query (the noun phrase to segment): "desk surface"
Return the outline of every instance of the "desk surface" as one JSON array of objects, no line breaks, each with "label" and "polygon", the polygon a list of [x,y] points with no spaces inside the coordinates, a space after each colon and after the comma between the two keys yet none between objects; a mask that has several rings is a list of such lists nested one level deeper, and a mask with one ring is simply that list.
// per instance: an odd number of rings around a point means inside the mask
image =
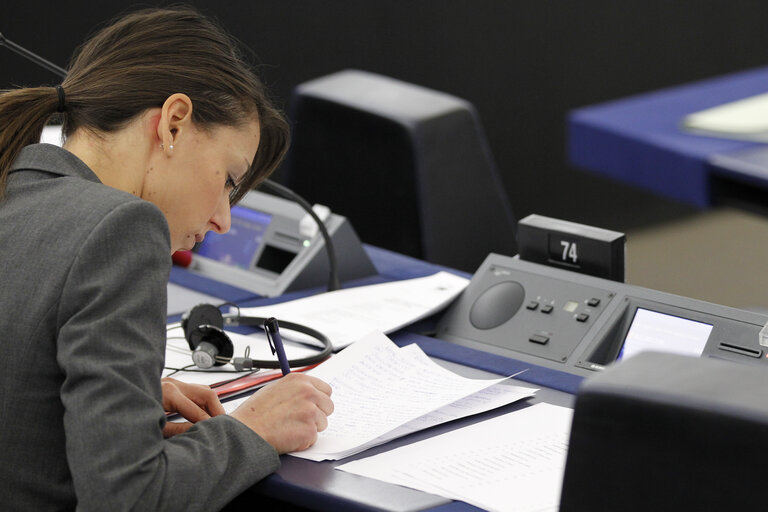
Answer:
[{"label": "desk surface", "polygon": [[[768,67],[766,67],[670,88],[572,111],[568,119],[568,156],[573,165],[700,207],[708,207],[721,201],[720,195],[728,192],[729,185],[742,182],[750,187],[768,188],[768,172],[746,172],[737,164],[745,153],[748,157],[753,149],[763,149],[764,145],[742,141],[689,134],[679,129],[682,118],[688,114],[768,91]],[[762,161],[768,171],[768,157]],[[735,157],[731,159],[722,159],[723,155]]]},{"label": "desk surface", "polygon": [[[460,374],[474,378],[513,374],[525,368],[530,369],[517,379],[516,384],[540,389],[534,398],[485,413],[428,429],[371,449],[343,461],[327,461],[319,463],[283,455],[281,468],[248,491],[316,510],[386,510],[402,512],[428,510],[445,512],[479,510],[471,505],[335,470],[335,466],[353,459],[368,456],[474,423],[493,416],[523,408],[541,401],[570,407],[580,378],[553,370],[451,344],[413,332],[429,323],[425,322],[391,336],[399,346],[416,343],[441,364]],[[429,275],[439,270],[448,270],[461,275],[465,274],[367,245],[366,249],[380,275],[344,285],[368,284]],[[192,291],[226,299],[232,298],[245,305],[255,305],[286,300],[314,293],[311,291],[294,293],[277,298],[263,299],[243,290],[224,287],[199,276],[192,275],[180,269],[173,269],[171,280],[174,290],[179,286]],[[185,298],[168,294],[175,303],[169,305],[169,311],[181,310]]]}]

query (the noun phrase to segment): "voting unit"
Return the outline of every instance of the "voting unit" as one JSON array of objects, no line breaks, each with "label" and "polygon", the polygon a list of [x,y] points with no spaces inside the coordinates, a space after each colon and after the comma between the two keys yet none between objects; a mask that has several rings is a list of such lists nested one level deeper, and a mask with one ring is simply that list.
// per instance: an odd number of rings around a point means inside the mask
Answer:
[{"label": "voting unit", "polygon": [[[190,269],[194,272],[266,296],[278,296],[286,292],[327,285],[330,262],[327,245],[316,224],[299,205],[292,201],[257,191],[250,191],[239,205],[232,207],[232,228],[223,236],[210,236],[195,248],[195,257]],[[375,274],[376,270],[366,254],[354,229],[346,218],[326,210],[324,223],[338,259],[339,278],[345,281]]]}]

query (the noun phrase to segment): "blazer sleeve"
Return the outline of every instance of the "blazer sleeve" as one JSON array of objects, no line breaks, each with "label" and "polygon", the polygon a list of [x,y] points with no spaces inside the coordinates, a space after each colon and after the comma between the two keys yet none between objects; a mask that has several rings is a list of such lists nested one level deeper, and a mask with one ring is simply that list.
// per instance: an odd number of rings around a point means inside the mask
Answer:
[{"label": "blazer sleeve", "polygon": [[161,374],[165,356],[167,283],[170,266],[169,234],[165,218],[155,206],[143,201],[129,201],[110,211],[89,234],[69,270],[58,311],[57,360],[66,376],[60,394],[65,409],[64,422],[67,455],[80,510],[217,510],[249,486],[279,467],[279,457],[270,445],[238,421],[225,415],[200,422],[187,432],[165,440],[161,432],[166,422],[161,400]]}]

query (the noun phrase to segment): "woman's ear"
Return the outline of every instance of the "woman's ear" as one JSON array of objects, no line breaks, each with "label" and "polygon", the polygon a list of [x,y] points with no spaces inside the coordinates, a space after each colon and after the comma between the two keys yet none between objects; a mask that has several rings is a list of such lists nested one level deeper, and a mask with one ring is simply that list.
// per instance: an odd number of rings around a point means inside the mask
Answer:
[{"label": "woman's ear", "polygon": [[167,98],[162,107],[160,117],[157,128],[157,135],[161,145],[166,154],[170,155],[176,146],[177,147],[191,126],[193,106],[191,100],[186,94],[180,93],[175,93]]}]

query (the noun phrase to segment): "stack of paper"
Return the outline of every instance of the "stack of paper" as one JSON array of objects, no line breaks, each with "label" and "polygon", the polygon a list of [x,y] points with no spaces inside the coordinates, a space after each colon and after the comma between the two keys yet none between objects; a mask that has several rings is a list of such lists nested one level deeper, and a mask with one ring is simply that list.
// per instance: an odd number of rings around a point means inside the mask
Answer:
[{"label": "stack of paper", "polygon": [[542,512],[558,510],[565,464],[572,412],[567,408],[542,403],[537,405],[370,457],[340,465],[337,469],[463,501],[490,511]]},{"label": "stack of paper", "polygon": [[[487,380],[461,377],[436,364],[415,344],[400,349],[381,333],[372,333],[307,373],[322,379],[332,386],[335,411],[329,418],[329,427],[319,434],[317,442],[309,449],[291,455],[317,461],[341,459],[392,439],[445,422],[493,409],[533,395],[536,390],[510,385],[506,378]],[[238,405],[237,401],[226,405],[231,411]]]},{"label": "stack of paper", "polygon": [[[439,311],[460,294],[469,283],[468,279],[445,272],[439,272],[431,276],[339,290],[273,305],[241,309],[240,313],[247,316],[272,317],[308,326],[322,333],[332,341],[334,349],[338,350],[356,341],[373,330],[390,333]],[[311,338],[298,337],[300,341],[313,342]],[[282,336],[294,336],[289,333]]]}]

